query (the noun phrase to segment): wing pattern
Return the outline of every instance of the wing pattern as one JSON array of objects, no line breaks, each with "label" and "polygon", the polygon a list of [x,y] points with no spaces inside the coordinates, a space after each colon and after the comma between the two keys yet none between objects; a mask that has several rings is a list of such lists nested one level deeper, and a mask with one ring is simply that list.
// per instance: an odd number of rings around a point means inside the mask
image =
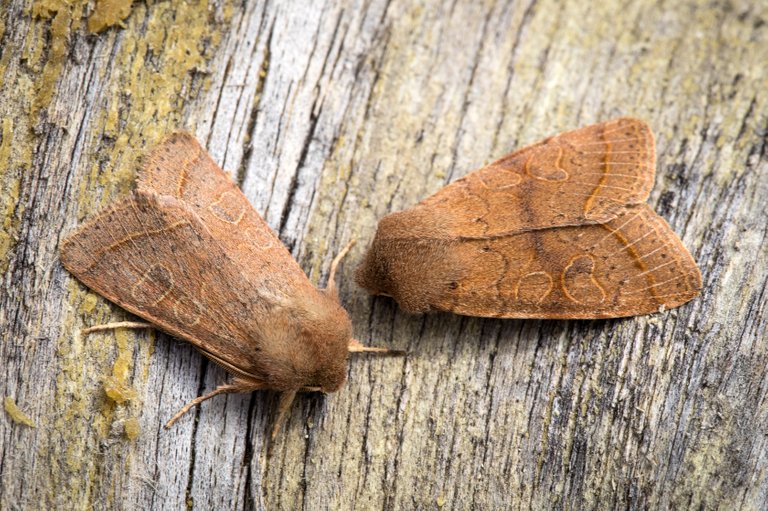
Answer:
[{"label": "wing pattern", "polygon": [[245,276],[257,288],[274,293],[273,299],[286,304],[314,294],[315,290],[298,264],[267,224],[255,210],[239,188],[211,158],[193,136],[183,132],[172,135],[152,152],[139,176],[138,189],[174,197],[188,205],[200,218],[212,236],[232,260],[249,270]]},{"label": "wing pattern", "polygon": [[[471,315],[509,317],[564,318],[604,318],[646,314],[681,305],[697,295],[702,284],[696,264],[666,223],[645,204],[629,208],[620,216],[604,224],[527,231],[513,235],[465,240],[449,249],[452,267],[459,270],[456,281],[448,281],[431,305],[436,309]],[[481,266],[485,271],[474,271]]]},{"label": "wing pattern", "polygon": [[357,273],[357,283],[375,293],[392,295],[408,312],[443,310],[468,315],[525,318],[603,318],[645,314],[683,304],[699,294],[702,279],[694,260],[667,223],[645,204],[653,183],[655,153],[653,135],[646,124],[636,119],[622,118],[558,135],[512,153],[452,183],[413,208],[383,217],[372,247]]},{"label": "wing pattern", "polygon": [[61,248],[61,261],[67,269],[90,288],[129,311],[149,321],[170,334],[188,341],[229,368],[238,368],[240,373],[254,377],[259,371],[258,355],[260,341],[264,337],[254,317],[270,315],[275,304],[242,275],[239,266],[229,259],[194,212],[183,203],[171,197],[157,195],[150,192],[137,192],[130,198],[117,204],[80,228],[75,234],[64,241]]},{"label": "wing pattern", "polygon": [[640,120],[623,118],[558,135],[510,154],[450,184],[417,206],[431,208],[434,215],[443,217],[447,234],[451,236],[483,236],[559,226],[603,223],[620,214],[624,206],[643,203],[650,193],[654,178],[655,154],[653,137],[647,125]]}]

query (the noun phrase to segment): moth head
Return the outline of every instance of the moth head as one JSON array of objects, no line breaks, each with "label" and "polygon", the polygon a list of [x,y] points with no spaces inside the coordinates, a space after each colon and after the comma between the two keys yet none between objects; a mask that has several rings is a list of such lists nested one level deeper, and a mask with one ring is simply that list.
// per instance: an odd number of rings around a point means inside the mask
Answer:
[{"label": "moth head", "polygon": [[320,391],[328,393],[337,391],[346,380],[348,355],[348,345],[352,338],[352,325],[346,310],[341,306],[335,293],[330,294],[322,292],[317,293],[322,297],[309,305],[307,327],[303,333],[302,343],[308,347],[307,365],[310,369],[307,379],[307,387],[317,387]]},{"label": "moth head", "polygon": [[328,393],[338,390],[346,380],[348,352],[347,347],[352,337],[352,326],[348,315],[335,297],[317,290],[309,294],[303,295],[264,331],[264,341],[260,343],[259,363],[263,368],[260,372],[266,375],[267,387],[282,391],[295,390],[320,391]]}]

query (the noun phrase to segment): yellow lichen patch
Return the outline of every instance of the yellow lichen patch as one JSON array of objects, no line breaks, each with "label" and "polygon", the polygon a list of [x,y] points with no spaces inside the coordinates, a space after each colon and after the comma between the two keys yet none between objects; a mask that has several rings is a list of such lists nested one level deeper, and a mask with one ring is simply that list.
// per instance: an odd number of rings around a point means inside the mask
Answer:
[{"label": "yellow lichen patch", "polygon": [[79,309],[80,314],[90,314],[94,312],[99,301],[99,299],[97,295],[93,293],[87,293],[80,304]]},{"label": "yellow lichen patch", "polygon": [[128,335],[127,329],[117,329],[115,332],[115,337],[118,349],[118,356],[113,366],[112,375],[117,379],[122,382],[126,380],[132,368],[132,363],[134,343],[133,337]]},{"label": "yellow lichen patch", "polygon": [[20,179],[13,177],[7,184],[1,196],[4,203],[2,209],[3,218],[0,233],[0,273],[4,273],[8,267],[8,254],[17,241],[14,235],[15,227],[14,221],[16,206],[19,200],[20,188]]},{"label": "yellow lichen patch", "polygon": [[122,404],[128,401],[134,401],[137,397],[137,393],[127,382],[128,377],[132,368],[132,362],[134,347],[134,342],[132,338],[128,336],[126,329],[115,329],[115,338],[118,350],[118,356],[114,363],[112,370],[112,375],[104,379],[104,389],[107,396],[113,401],[118,404]]},{"label": "yellow lichen patch", "polygon": [[134,389],[121,382],[113,376],[110,376],[104,379],[104,389],[107,396],[113,401],[118,404],[123,404],[128,401],[132,401],[136,399],[137,393]]},{"label": "yellow lichen patch", "polygon": [[[96,181],[104,191],[94,196],[92,192],[93,182],[83,184],[78,202],[78,217],[83,218],[113,202],[114,197],[126,195],[133,186],[137,162],[150,148],[181,123],[181,112],[188,97],[199,91],[191,86],[192,71],[205,69],[212,50],[218,40],[209,24],[216,17],[211,17],[207,1],[163,2],[148,6],[142,3],[133,3],[133,14],[125,20],[126,26],[118,53],[114,55],[109,85],[105,89],[105,104],[97,115],[97,124],[104,127],[104,134],[112,138],[112,142],[94,147],[92,161]],[[195,87],[204,87],[209,83],[205,80],[195,82]]]},{"label": "yellow lichen patch", "polygon": [[[210,11],[221,9],[221,3],[210,9],[207,1],[170,0],[165,2],[135,2],[116,43],[114,30],[95,36],[102,42],[95,46],[93,58],[110,64],[98,67],[93,79],[100,83],[98,102],[82,141],[82,155],[74,171],[69,201],[75,206],[78,220],[86,218],[127,195],[134,184],[135,169],[140,156],[181,123],[187,102],[201,93],[205,80],[196,79],[195,70],[205,69],[215,47],[214,32],[227,31]],[[71,279],[68,284],[68,301],[72,306],[65,316],[57,347],[60,372],[57,377],[55,395],[56,418],[51,426],[53,447],[43,455],[61,461],[61,470],[54,466],[49,484],[54,489],[49,503],[61,502],[67,504],[52,507],[89,508],[103,468],[104,458],[91,456],[105,438],[114,433],[117,421],[137,414],[143,383],[148,377],[152,345],[151,338],[128,329],[94,333],[86,337],[76,334],[82,326],[122,320],[120,309],[101,300]],[[52,50],[46,45],[36,66],[50,68],[45,79],[53,78],[50,84],[59,83],[53,65],[42,61],[50,58]],[[38,11],[36,25],[48,26],[60,10]],[[125,423],[124,435],[130,439],[139,434],[138,421],[129,419]],[[70,30],[75,30],[76,0],[57,2],[36,2],[40,4],[72,5]],[[36,100],[42,105],[55,103],[54,109],[66,110],[54,87],[51,101]],[[35,44],[54,39],[58,34],[41,32]],[[39,86],[30,83],[30,103]],[[69,69],[67,64],[58,71]]]},{"label": "yellow lichen patch", "polygon": [[11,141],[13,138],[13,119],[6,117],[3,121],[3,127],[2,142],[0,142],[0,171],[3,171],[8,165],[8,161],[11,155]]},{"label": "yellow lichen patch", "polygon": [[[79,26],[83,11],[88,2],[84,0],[77,1],[65,0],[41,0],[32,5],[32,13],[35,18],[52,19],[49,32],[50,40],[47,57],[43,69],[41,79],[36,82],[36,96],[32,106],[31,117],[35,117],[39,110],[48,106],[52,99],[65,62],[67,58],[70,30],[76,30]],[[38,45],[45,44],[38,41]]]},{"label": "yellow lichen patch", "polygon": [[132,6],[132,1],[128,0],[97,0],[94,10],[88,18],[87,27],[89,32],[94,33],[98,33],[112,26],[119,24],[130,15]]},{"label": "yellow lichen patch", "polygon": [[[9,172],[13,135],[13,122],[11,118],[3,118],[2,123],[2,139],[0,143],[0,200],[2,200],[2,223],[0,223],[0,273],[6,271],[8,266],[7,256],[15,241],[13,234],[14,227],[13,222],[20,191],[20,178],[16,176],[11,176]],[[8,174],[8,178],[3,187],[3,178]]]},{"label": "yellow lichen patch", "polygon": [[140,434],[140,426],[138,418],[130,418],[125,421],[124,426],[124,431],[125,435],[129,440],[133,440],[137,438]]},{"label": "yellow lichen patch", "polygon": [[31,427],[36,427],[34,421],[19,408],[16,404],[13,398],[7,396],[4,400],[4,408],[13,421]]}]

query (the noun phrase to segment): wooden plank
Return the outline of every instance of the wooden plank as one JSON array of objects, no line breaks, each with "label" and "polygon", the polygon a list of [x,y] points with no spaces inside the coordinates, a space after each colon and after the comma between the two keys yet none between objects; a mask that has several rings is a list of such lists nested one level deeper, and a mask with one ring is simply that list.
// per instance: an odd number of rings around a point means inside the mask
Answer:
[{"label": "wooden plank", "polygon": [[[763,508],[768,500],[768,454],[764,432],[768,426],[768,301],[767,152],[768,114],[768,9],[759,2],[634,2],[630,4],[540,0],[521,2],[210,2],[134,2],[124,20],[91,35],[87,21],[95,6],[87,1],[5,0],[0,18],[0,279],[0,398],[10,397],[36,423],[33,429],[0,412],[0,509],[114,509],[364,509]],[[506,152],[553,133],[621,115],[643,117],[658,135],[657,181],[649,201],[681,237],[703,269],[703,296],[678,309],[647,317],[606,321],[502,321],[448,315],[406,316],[389,299],[368,297],[351,279],[382,215],[411,206],[447,183]],[[179,341],[152,332],[122,331],[80,337],[80,327],[130,317],[72,280],[56,259],[59,240],[82,220],[130,192],[139,156],[177,126],[195,132],[293,252],[312,280],[324,286],[331,257],[352,237],[360,241],[339,272],[340,292],[361,341],[409,350],[404,359],[354,356],[348,382],[337,395],[301,397],[276,443],[266,439],[277,399],[270,393],[215,398],[167,432],[161,426],[184,402],[224,381],[225,373]],[[104,392],[107,377],[138,396],[121,405]],[[125,436],[134,419],[141,428],[136,439]]]}]

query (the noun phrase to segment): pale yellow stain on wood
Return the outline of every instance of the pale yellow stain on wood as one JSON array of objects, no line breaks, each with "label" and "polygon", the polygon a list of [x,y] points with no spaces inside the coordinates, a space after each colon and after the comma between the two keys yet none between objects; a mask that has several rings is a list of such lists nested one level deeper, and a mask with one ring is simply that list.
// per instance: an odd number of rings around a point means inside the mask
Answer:
[{"label": "pale yellow stain on wood", "polygon": [[36,427],[34,420],[22,411],[17,405],[14,399],[10,397],[5,397],[3,403],[5,411],[12,420],[16,422],[33,428]]},{"label": "pale yellow stain on wood", "polygon": [[97,0],[93,11],[88,18],[87,25],[88,31],[92,33],[97,33],[116,25],[123,27],[125,26],[121,23],[131,14],[132,0]]},{"label": "pale yellow stain on wood", "polygon": [[130,440],[134,440],[138,438],[141,432],[140,424],[138,418],[133,417],[126,420],[124,424],[124,429],[126,437]]},{"label": "pale yellow stain on wood", "polygon": [[[73,40],[82,36],[87,14],[93,14],[89,28],[97,31],[122,19],[121,43],[112,56],[109,52],[96,58],[114,58],[111,74],[106,66],[97,66],[95,78],[103,80],[108,94],[94,114],[94,131],[114,137],[114,144],[100,145],[98,137],[85,139],[83,165],[92,178],[77,181],[79,217],[83,218],[132,188],[137,156],[142,152],[133,150],[158,139],[181,122],[180,113],[186,98],[182,90],[190,85],[192,70],[203,71],[221,35],[214,33],[208,2],[158,2],[133,9],[134,15],[123,7],[102,2],[90,13],[87,1],[44,0],[32,3],[27,14],[32,18],[21,52],[36,76],[32,77],[10,60],[13,51],[4,52],[0,67],[0,88],[6,96],[12,87],[15,105],[22,107],[3,117],[0,147],[0,200],[3,216],[0,237],[0,268],[5,269],[18,242],[17,233],[24,208],[20,203],[23,173],[29,169],[40,141],[33,128],[44,115],[55,123],[63,110],[60,85],[68,76]],[[140,389],[148,378],[152,342],[142,344],[133,333],[119,332],[112,335],[93,335],[84,340],[76,332],[83,326],[111,320],[115,309],[71,279],[68,284],[71,309],[63,319],[61,336],[56,340],[59,371],[55,376],[55,404],[40,421],[53,431],[50,441],[37,445],[43,459],[54,459],[44,494],[50,506],[87,507],[102,469],[98,461],[88,456],[99,442],[110,437],[113,421],[142,412],[133,382],[134,362]],[[126,436],[138,435],[138,428],[126,428]],[[114,41],[115,30],[99,36]],[[104,18],[106,8],[120,10]],[[100,409],[94,416],[93,409],[101,402]],[[151,49],[152,63],[145,61]],[[104,392],[96,391],[103,380]]]}]

